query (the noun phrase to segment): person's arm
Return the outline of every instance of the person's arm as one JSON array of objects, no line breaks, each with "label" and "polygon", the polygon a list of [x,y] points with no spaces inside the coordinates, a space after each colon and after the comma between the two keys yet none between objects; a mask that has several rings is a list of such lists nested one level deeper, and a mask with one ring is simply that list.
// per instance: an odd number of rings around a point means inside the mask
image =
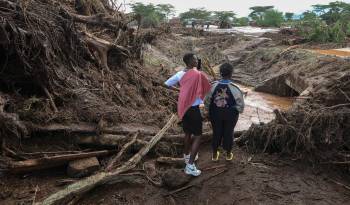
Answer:
[{"label": "person's arm", "polygon": [[179,78],[178,73],[176,74],[171,77],[166,81],[165,80],[165,85],[171,89],[175,91],[179,91],[179,89],[174,86],[178,84],[180,79]]},{"label": "person's arm", "polygon": [[236,102],[236,108],[239,113],[243,113],[245,105],[244,100],[243,94],[241,90],[235,85],[231,83],[229,86],[231,92]]},{"label": "person's arm", "polygon": [[212,96],[217,85],[217,82],[214,82],[212,85],[212,86],[209,92],[204,99],[204,103],[205,109],[208,113],[209,112],[210,104],[212,100]]}]

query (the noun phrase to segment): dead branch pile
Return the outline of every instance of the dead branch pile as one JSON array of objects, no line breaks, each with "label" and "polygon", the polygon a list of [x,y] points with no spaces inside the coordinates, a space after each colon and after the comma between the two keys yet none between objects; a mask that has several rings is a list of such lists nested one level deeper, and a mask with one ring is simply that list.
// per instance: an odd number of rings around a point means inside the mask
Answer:
[{"label": "dead branch pile", "polygon": [[[161,86],[153,86],[159,84],[158,80],[141,68],[143,44],[151,41],[161,32],[157,31],[140,32],[128,27],[128,23],[134,19],[113,9],[107,1],[78,0],[74,1],[37,0],[26,1],[9,0],[0,0],[0,93],[0,97],[5,99],[0,112],[0,118],[10,119],[14,122],[3,126],[4,120],[1,120],[1,133],[10,133],[4,129],[11,127],[12,135],[21,136],[18,132],[20,125],[14,126],[16,119],[37,124],[83,122],[97,123],[101,121],[112,124],[118,122],[141,122],[145,124],[149,124],[159,120],[163,122],[166,115],[170,113],[168,98],[173,94]],[[23,126],[21,133],[26,131]]]},{"label": "dead branch pile", "polygon": [[276,110],[275,112],[276,116],[275,120],[265,125],[256,125],[251,127],[241,138],[239,143],[242,145],[247,145],[250,150],[255,152],[284,153],[291,154],[300,158],[307,158],[315,162],[342,164],[349,165],[350,141],[349,137],[350,135],[350,75],[349,73],[339,78],[324,85],[322,90],[318,90],[314,97],[308,101],[285,113],[281,113]]}]

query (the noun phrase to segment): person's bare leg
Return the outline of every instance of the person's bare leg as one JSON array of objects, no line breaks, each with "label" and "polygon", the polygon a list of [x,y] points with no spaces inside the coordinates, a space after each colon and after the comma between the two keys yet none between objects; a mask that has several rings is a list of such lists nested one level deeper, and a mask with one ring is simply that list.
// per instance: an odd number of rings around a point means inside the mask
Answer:
[{"label": "person's bare leg", "polygon": [[195,160],[195,158],[199,150],[200,145],[201,141],[201,135],[197,136],[194,136],[193,138],[191,150],[190,154],[191,153],[190,157],[189,164],[193,164]]},{"label": "person's bare leg", "polygon": [[191,134],[189,134],[185,133],[184,144],[184,153],[185,155],[189,155],[191,150],[191,143],[192,145],[191,140]]}]

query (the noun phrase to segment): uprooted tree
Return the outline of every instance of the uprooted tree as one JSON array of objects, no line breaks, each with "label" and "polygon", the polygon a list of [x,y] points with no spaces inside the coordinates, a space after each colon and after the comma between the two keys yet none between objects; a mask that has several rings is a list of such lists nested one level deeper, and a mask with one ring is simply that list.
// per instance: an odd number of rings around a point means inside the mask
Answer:
[{"label": "uprooted tree", "polygon": [[[157,85],[159,80],[142,71],[140,64],[142,60],[143,43],[152,41],[161,31],[137,32],[132,28],[128,28],[128,23],[134,20],[134,16],[129,16],[112,9],[109,1],[77,1],[73,4],[65,2],[40,0],[32,1],[20,1],[0,0],[0,64],[3,69],[0,76],[1,118],[6,119],[7,126],[1,126],[1,132],[19,136],[28,135],[29,130],[17,120],[38,124],[76,122],[80,121],[97,123],[102,120],[108,123],[127,121],[137,121],[157,109],[159,117],[170,113],[166,106],[159,102],[168,97],[168,93],[165,88]],[[137,118],[129,119],[130,113],[129,108],[133,109],[134,113],[140,113]],[[167,108],[166,113],[158,112]],[[145,113],[145,107],[150,108]],[[1,120],[2,124],[6,122]]]}]

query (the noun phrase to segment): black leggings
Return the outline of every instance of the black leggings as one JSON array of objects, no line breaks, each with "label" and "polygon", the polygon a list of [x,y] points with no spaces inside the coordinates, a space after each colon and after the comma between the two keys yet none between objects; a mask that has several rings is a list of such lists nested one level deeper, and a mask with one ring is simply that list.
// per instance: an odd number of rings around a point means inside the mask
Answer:
[{"label": "black leggings", "polygon": [[233,137],[234,127],[235,127],[239,117],[239,114],[236,109],[230,108],[220,108],[213,110],[210,115],[211,122],[213,130],[213,134],[212,145],[213,152],[217,151],[219,146],[222,145],[223,149],[229,152],[232,150],[233,142]]}]

